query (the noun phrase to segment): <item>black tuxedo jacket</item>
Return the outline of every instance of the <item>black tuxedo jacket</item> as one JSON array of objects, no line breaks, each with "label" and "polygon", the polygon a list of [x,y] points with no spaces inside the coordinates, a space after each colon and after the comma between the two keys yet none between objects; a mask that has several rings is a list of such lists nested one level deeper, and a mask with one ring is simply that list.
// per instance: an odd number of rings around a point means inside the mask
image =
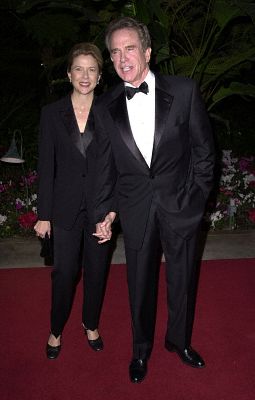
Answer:
[{"label": "black tuxedo jacket", "polygon": [[[146,163],[134,140],[129,123],[124,88],[124,84],[120,83],[112,90],[99,98],[95,107],[95,127],[101,138],[102,144],[101,165],[110,165],[113,156],[118,176],[116,191],[117,206],[126,243],[130,248],[139,249],[142,244],[148,216],[152,199],[166,212],[167,218],[166,222],[170,225],[171,229],[184,238],[188,238],[192,236],[201,221],[204,211],[205,204],[213,183],[214,153],[213,137],[207,113],[197,85],[193,80],[180,77],[156,75],[155,102],[155,129],[153,153],[150,168]],[[101,185],[110,180],[109,172],[105,167],[101,172]],[[108,151],[106,146],[107,138],[110,144]]]},{"label": "black tuxedo jacket", "polygon": [[86,206],[89,218],[94,224],[94,190],[96,163],[96,149],[94,137],[94,125],[92,113],[90,113],[86,127],[85,133],[86,137],[86,146],[84,147],[74,113],[70,95],[69,95],[56,102],[43,107],[41,114],[39,144],[39,156],[38,169],[39,177],[38,200],[38,218],[41,220],[49,220],[66,229],[70,229],[73,225],[82,207]]}]

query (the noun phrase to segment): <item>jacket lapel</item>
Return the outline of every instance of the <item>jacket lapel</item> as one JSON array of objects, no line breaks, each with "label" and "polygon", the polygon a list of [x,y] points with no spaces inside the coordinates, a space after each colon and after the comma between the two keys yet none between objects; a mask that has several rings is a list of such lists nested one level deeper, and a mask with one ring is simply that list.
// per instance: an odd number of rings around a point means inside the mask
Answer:
[{"label": "jacket lapel", "polygon": [[84,133],[82,136],[80,135],[85,153],[86,153],[86,151],[93,139],[94,135],[94,129],[95,131],[94,125],[94,121],[93,114],[90,109],[90,111],[88,117],[88,118],[84,132]]},{"label": "jacket lapel", "polygon": [[71,99],[70,95],[65,98],[65,100],[61,108],[60,109],[60,115],[63,122],[65,126],[69,136],[72,142],[82,155],[85,156],[85,151],[81,136],[79,132],[78,126],[75,117],[74,111],[72,106]]},{"label": "jacket lapel", "polygon": [[148,166],[135,142],[131,129],[126,105],[125,93],[123,89],[119,96],[115,98],[113,102],[110,105],[109,110],[111,115],[113,119],[117,125],[122,138],[126,145],[137,160],[143,164],[148,170]]},{"label": "jacket lapel", "polygon": [[156,78],[155,97],[155,125],[154,144],[153,149],[152,160],[151,165],[154,160],[158,146],[163,135],[166,124],[167,119],[169,115],[173,99],[173,97],[170,93],[166,92],[165,85],[161,80],[160,76],[156,75],[155,80]]},{"label": "jacket lapel", "polygon": [[[163,135],[166,124],[171,108],[173,97],[166,89],[166,83],[161,76],[155,74],[155,128],[154,141],[151,165],[152,165],[157,153],[156,153],[161,139]],[[125,93],[123,84],[122,90],[117,95],[108,108],[113,119],[118,126],[121,136],[126,145],[138,161],[140,161],[148,170],[149,168],[134,140],[130,126],[126,104]]]}]

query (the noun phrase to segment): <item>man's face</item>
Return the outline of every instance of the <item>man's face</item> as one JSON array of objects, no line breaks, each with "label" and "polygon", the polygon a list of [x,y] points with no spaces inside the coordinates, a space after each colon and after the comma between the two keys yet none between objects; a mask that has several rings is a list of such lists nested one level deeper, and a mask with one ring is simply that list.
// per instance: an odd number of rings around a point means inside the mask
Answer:
[{"label": "man's face", "polygon": [[124,28],[114,31],[111,37],[110,44],[110,49],[111,59],[114,65],[114,67],[117,73],[122,80],[131,84],[137,87],[143,82],[149,70],[148,63],[150,59],[151,48],[147,48],[144,52],[139,38],[138,33],[134,29]]}]

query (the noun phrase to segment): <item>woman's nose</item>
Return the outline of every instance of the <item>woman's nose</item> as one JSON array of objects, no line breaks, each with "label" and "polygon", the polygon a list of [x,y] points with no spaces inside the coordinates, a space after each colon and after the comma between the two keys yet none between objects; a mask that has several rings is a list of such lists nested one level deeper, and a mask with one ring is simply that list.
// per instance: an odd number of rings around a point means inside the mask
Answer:
[{"label": "woman's nose", "polygon": [[83,74],[82,72],[83,77],[86,77],[87,79],[88,75],[88,70],[84,69],[83,70]]}]

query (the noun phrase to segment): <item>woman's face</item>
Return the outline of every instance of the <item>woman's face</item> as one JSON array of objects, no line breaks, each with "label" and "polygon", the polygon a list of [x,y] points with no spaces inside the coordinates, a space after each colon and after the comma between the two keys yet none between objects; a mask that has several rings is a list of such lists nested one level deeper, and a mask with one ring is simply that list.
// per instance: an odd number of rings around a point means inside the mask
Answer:
[{"label": "woman's face", "polygon": [[89,55],[79,55],[73,59],[73,61],[70,72],[68,72],[68,76],[72,83],[74,92],[84,95],[88,94],[94,91],[100,77],[98,64],[96,60],[93,56]]}]

